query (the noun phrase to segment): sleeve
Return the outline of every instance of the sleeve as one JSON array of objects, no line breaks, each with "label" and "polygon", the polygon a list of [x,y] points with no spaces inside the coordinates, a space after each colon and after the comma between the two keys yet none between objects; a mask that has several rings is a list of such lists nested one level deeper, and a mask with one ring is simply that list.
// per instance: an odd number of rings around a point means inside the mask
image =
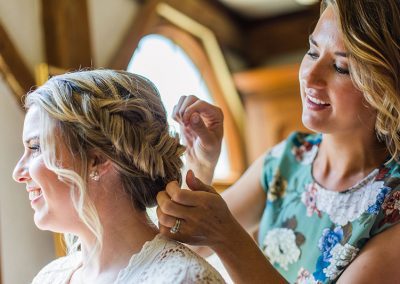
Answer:
[{"label": "sleeve", "polygon": [[373,226],[370,233],[371,237],[372,237],[395,225],[400,223],[400,178],[391,178],[392,183],[394,181],[398,184],[385,194],[382,204]]},{"label": "sleeve", "polygon": [[261,183],[263,190],[267,193],[269,190],[270,184],[274,177],[277,170],[279,170],[281,162],[286,154],[291,151],[291,146],[298,135],[298,132],[294,132],[285,140],[284,140],[272,148],[266,155],[264,161],[261,177]]},{"label": "sleeve", "polygon": [[186,278],[182,283],[197,283],[201,284],[212,283],[226,283],[224,279],[219,272],[204,259],[193,252],[191,255],[191,259],[190,263],[188,270],[188,274]]},{"label": "sleeve", "polygon": [[75,257],[71,256],[65,256],[67,257],[62,257],[55,260],[51,262],[43,268],[40,271],[34,278],[32,281],[32,284],[52,284],[65,283],[66,280],[70,275],[75,268],[77,264],[75,261]]}]

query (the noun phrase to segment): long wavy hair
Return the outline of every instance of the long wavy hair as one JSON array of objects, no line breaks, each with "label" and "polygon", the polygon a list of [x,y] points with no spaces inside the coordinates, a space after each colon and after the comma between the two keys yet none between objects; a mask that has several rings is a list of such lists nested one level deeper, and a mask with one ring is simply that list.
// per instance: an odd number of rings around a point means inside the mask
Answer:
[{"label": "long wavy hair", "polygon": [[[73,72],[53,77],[38,89],[27,95],[26,108],[34,106],[39,108],[40,116],[40,142],[45,166],[58,175],[59,179],[71,185],[71,199],[81,219],[96,237],[97,241],[96,251],[102,247],[102,228],[96,208],[87,193],[88,174],[87,170],[89,153],[94,150],[112,162],[120,177],[124,189],[136,209],[141,211],[156,204],[156,194],[164,189],[167,183],[173,180],[181,181],[180,170],[182,166],[181,156],[185,149],[179,142],[179,137],[170,133],[165,110],[156,87],[145,77],[123,71],[103,70]],[[79,167],[72,169],[62,168],[62,161],[57,161],[58,153],[57,143],[63,143]],[[80,244],[79,237],[69,234],[65,235],[68,252],[76,251]]]},{"label": "long wavy hair", "polygon": [[377,112],[377,117],[375,127],[376,134],[380,140],[385,142],[391,156],[390,161],[394,160],[399,161],[400,147],[400,51],[400,1],[396,0],[322,0],[321,5],[321,14],[331,4],[338,20],[344,37],[344,43],[348,52],[350,67],[350,75],[356,87],[362,91],[366,100]]}]

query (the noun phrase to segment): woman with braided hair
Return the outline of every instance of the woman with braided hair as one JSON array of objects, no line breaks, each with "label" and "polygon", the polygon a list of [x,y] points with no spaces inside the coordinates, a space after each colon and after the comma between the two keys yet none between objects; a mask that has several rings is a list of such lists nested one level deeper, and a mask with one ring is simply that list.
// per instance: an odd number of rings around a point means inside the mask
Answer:
[{"label": "woman with braided hair", "polygon": [[171,136],[167,122],[166,113],[157,90],[149,80],[141,76],[122,71],[96,70],[71,73],[53,77],[41,87],[29,94],[26,99],[27,112],[24,124],[23,136],[24,152],[12,175],[16,181],[25,184],[34,213],[34,221],[38,229],[64,233],[69,254],[52,262],[40,271],[32,282],[37,284],[86,283],[222,283],[223,279],[209,264],[186,247],[159,234],[157,227],[149,220],[145,208],[156,205],[156,195],[171,181],[181,181],[180,169],[182,165],[180,157],[184,150],[177,136]]}]

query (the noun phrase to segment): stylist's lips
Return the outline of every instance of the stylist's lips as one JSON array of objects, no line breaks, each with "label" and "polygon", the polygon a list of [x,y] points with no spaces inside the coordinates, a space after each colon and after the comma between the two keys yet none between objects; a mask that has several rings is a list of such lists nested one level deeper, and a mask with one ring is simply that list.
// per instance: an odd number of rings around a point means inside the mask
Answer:
[{"label": "stylist's lips", "polygon": [[31,202],[37,199],[42,196],[42,192],[41,189],[27,189],[27,190],[29,194],[29,199]]},{"label": "stylist's lips", "polygon": [[329,103],[322,100],[313,96],[311,96],[307,94],[306,97],[305,104],[308,110],[319,111],[324,110],[330,107],[331,106]]}]

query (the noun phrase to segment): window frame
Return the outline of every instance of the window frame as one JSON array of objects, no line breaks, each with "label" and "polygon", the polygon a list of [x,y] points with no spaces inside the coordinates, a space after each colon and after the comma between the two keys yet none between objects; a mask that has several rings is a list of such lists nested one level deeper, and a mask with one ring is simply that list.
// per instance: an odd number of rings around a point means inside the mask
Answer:
[{"label": "window frame", "polygon": [[227,152],[231,170],[227,177],[222,180],[214,180],[213,184],[218,190],[222,190],[228,187],[237,180],[247,167],[247,162],[244,141],[244,127],[245,117],[244,108],[217,40],[212,30],[198,22],[182,12],[163,1],[159,1],[156,3],[151,3],[142,9],[144,10],[133,23],[129,35],[118,50],[119,52],[110,65],[117,69],[126,69],[141,39],[146,36],[152,34],[157,34],[165,37],[169,39],[179,46],[188,56],[198,69],[204,80],[216,104],[222,109],[225,118],[224,123],[224,135],[227,146]]}]

